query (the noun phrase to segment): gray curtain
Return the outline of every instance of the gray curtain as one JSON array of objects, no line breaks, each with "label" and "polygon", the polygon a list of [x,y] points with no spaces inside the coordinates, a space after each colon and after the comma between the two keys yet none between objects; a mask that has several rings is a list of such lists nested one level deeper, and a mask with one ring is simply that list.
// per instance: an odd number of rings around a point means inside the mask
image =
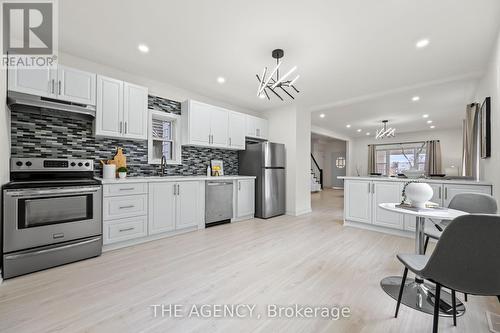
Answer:
[{"label": "gray curtain", "polygon": [[479,179],[479,138],[479,111],[480,107],[478,103],[473,103],[466,106],[466,117],[463,123],[463,138],[462,161],[462,175],[465,176],[474,177],[474,179]]},{"label": "gray curtain", "polygon": [[368,145],[368,175],[369,175],[376,172],[376,160],[375,145]]},{"label": "gray curtain", "polygon": [[438,174],[442,173],[442,162],[440,142],[439,140],[432,140],[426,142],[426,152],[425,171],[427,175]]}]

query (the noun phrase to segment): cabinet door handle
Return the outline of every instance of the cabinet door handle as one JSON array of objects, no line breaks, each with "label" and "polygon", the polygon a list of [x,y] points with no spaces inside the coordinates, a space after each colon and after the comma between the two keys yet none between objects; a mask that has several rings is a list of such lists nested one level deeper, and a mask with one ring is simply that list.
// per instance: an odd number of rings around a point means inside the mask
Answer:
[{"label": "cabinet door handle", "polygon": [[125,122],[124,125],[124,133],[127,134],[127,122]]},{"label": "cabinet door handle", "polygon": [[175,185],[177,186],[177,194],[179,197],[180,193],[180,185],[179,184]]},{"label": "cabinet door handle", "polygon": [[54,94],[55,88],[54,89],[55,81],[56,80],[51,80],[51,93]]},{"label": "cabinet door handle", "polygon": [[133,208],[136,206],[132,205],[128,205],[126,206],[120,206],[119,209],[126,209]]},{"label": "cabinet door handle", "polygon": [[439,187],[439,191],[438,191],[439,193],[438,196],[440,200],[442,197],[442,189],[443,188]]},{"label": "cabinet door handle", "polygon": [[59,79],[58,84],[58,94],[61,95],[61,82]]},{"label": "cabinet door handle", "polygon": [[238,182],[238,190],[241,191],[241,182]]},{"label": "cabinet door handle", "polygon": [[260,130],[258,127],[256,130],[256,136],[260,137]]},{"label": "cabinet door handle", "polygon": [[122,129],[123,123],[124,122],[120,121],[119,125],[119,129],[120,135],[122,133]]},{"label": "cabinet door handle", "polygon": [[128,227],[130,228],[120,229],[119,228],[119,232],[123,232],[130,231],[136,229],[133,227]]},{"label": "cabinet door handle", "polygon": [[444,193],[445,197],[445,200],[449,199],[448,198],[448,193],[447,188],[446,186],[444,192],[445,190],[445,195]]},{"label": "cabinet door handle", "polygon": [[371,193],[371,185],[372,184],[368,183],[368,193]]},{"label": "cabinet door handle", "polygon": [[375,185],[376,184],[372,183],[372,193],[375,194]]},{"label": "cabinet door handle", "polygon": [[176,184],[174,184],[173,187],[173,195],[175,196],[177,194],[176,191]]},{"label": "cabinet door handle", "polygon": [[229,146],[231,146],[231,138],[229,138]]}]

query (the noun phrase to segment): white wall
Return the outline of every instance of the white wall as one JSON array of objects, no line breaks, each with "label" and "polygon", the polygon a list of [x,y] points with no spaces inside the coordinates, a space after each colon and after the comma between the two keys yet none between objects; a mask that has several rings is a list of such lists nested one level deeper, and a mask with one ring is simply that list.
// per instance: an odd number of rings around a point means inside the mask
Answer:
[{"label": "white wall", "polygon": [[311,211],[310,200],[310,112],[300,112],[295,106],[288,106],[281,108],[268,111],[269,127],[269,140],[273,142],[282,143],[286,145],[286,213],[289,215],[300,215]]},{"label": "white wall", "polygon": [[332,187],[334,182],[333,175],[333,167],[332,154],[336,152],[342,152],[346,154],[347,145],[347,141],[335,140],[316,140],[311,141],[312,145],[311,150],[312,154],[320,166],[323,170],[324,184],[325,187]]},{"label": "white wall", "polygon": [[500,106],[500,33],[493,50],[489,64],[484,76],[480,81],[475,97],[474,102],[482,103],[487,96],[491,97],[491,140],[492,146],[490,159],[480,159],[480,179],[492,182],[495,196],[500,192]]},{"label": "white wall", "polygon": [[70,54],[59,52],[59,63],[65,65],[87,71],[141,85],[148,87],[150,94],[161,97],[181,102],[187,99],[193,99],[210,104],[219,106],[240,112],[266,118],[262,112],[239,107],[222,101],[213,99],[209,97],[194,93],[168,84],[168,77],[162,82],[135,75],[126,72],[106,65],[101,64]]},{"label": "white wall", "polygon": [[375,140],[373,137],[353,139],[351,142],[350,158],[348,160],[348,175],[357,175],[356,167],[361,175],[367,175],[368,159],[368,144],[378,144],[433,140],[440,140],[441,146],[443,172],[446,167],[454,166],[461,167],[462,135],[462,128],[455,129],[447,129],[432,131],[405,133],[396,133],[396,137],[382,140]]}]

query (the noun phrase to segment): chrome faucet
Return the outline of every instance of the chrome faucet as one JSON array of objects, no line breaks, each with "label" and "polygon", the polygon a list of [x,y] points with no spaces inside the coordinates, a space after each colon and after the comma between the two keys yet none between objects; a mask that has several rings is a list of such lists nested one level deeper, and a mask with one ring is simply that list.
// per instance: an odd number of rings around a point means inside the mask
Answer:
[{"label": "chrome faucet", "polygon": [[165,174],[166,162],[166,158],[163,154],[161,158],[160,171],[160,175],[162,178]]}]

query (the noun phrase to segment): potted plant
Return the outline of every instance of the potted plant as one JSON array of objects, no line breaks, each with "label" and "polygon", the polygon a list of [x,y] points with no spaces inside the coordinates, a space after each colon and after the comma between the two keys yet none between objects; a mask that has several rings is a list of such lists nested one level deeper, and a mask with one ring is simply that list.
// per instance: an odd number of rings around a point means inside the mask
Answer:
[{"label": "potted plant", "polygon": [[126,178],[127,172],[128,171],[126,167],[121,167],[117,170],[119,178],[122,179]]}]

